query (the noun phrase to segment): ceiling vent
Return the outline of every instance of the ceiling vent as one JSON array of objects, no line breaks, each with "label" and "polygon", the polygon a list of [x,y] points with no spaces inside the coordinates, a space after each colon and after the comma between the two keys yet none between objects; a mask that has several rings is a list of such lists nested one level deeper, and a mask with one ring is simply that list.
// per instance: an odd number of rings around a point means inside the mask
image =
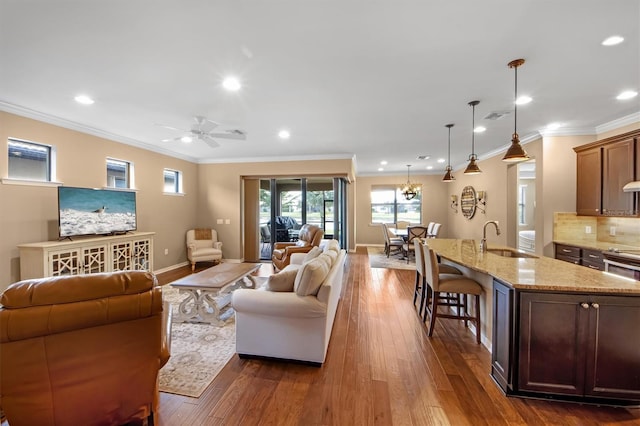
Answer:
[{"label": "ceiling vent", "polygon": [[416,159],[421,160],[427,160],[431,157],[428,155],[420,155],[416,157],[418,158]]},{"label": "ceiling vent", "polygon": [[501,119],[506,116],[510,114],[510,112],[508,111],[494,111],[485,116],[484,119],[489,120],[493,120],[493,121]]}]

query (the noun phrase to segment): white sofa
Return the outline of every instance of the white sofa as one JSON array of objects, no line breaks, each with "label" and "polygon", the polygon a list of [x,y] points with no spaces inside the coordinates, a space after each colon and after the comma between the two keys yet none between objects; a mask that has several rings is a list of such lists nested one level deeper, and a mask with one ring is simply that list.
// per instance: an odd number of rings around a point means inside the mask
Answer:
[{"label": "white sofa", "polygon": [[[240,289],[233,292],[232,303],[236,313],[236,351],[241,357],[250,356],[293,360],[322,365],[325,359],[337,307],[341,294],[346,253],[335,240],[325,240],[321,246],[323,254],[333,249],[337,254],[316,294],[301,296],[297,280],[296,285],[298,291],[269,291],[263,286],[257,289]],[[304,254],[294,254],[290,263],[280,274],[293,269],[298,271],[294,273],[299,281],[305,266],[310,267],[312,261],[307,261],[308,265],[302,265],[309,258]]]}]

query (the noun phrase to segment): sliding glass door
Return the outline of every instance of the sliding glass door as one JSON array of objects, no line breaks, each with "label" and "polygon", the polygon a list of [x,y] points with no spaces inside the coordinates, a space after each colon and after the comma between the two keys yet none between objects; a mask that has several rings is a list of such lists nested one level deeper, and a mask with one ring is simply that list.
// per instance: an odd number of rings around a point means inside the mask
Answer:
[{"label": "sliding glass door", "polygon": [[297,240],[299,230],[303,224],[313,224],[324,230],[326,239],[337,239],[342,247],[346,247],[346,232],[343,228],[346,216],[346,182],[342,178],[320,177],[311,177],[307,178],[288,178],[260,179],[260,186],[259,220],[260,228],[260,258],[264,260],[271,259],[271,255],[273,244],[281,241],[292,242]]}]

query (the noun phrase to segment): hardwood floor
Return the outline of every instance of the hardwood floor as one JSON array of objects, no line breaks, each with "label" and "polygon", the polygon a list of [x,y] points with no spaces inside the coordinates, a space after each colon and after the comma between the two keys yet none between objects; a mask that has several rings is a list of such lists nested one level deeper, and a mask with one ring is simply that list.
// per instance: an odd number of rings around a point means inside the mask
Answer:
[{"label": "hardwood floor", "polygon": [[[414,279],[413,270],[370,269],[365,247],[347,257],[343,293],[336,316],[326,361],[321,368],[274,361],[242,360],[235,355],[199,399],[161,393],[159,414],[156,424],[163,426],[228,425],[447,425],[604,425],[640,425],[640,409],[625,409],[505,397],[489,376],[491,356],[485,348],[476,344],[474,336],[460,322],[449,320],[439,322],[432,339],[427,337],[425,325],[421,322],[412,304]],[[189,267],[160,275],[159,280],[163,285],[191,272]],[[265,264],[261,270],[262,275],[271,273],[271,265]]]}]

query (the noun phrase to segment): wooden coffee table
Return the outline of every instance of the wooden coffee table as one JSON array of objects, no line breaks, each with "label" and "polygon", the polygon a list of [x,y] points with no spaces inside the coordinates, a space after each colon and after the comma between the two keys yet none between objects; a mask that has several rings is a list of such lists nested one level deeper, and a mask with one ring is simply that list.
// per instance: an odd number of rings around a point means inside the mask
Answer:
[{"label": "wooden coffee table", "polygon": [[223,325],[234,313],[230,303],[232,291],[239,288],[251,288],[255,286],[253,281],[247,277],[261,268],[261,263],[221,263],[198,273],[190,275],[172,282],[171,286],[179,289],[179,293],[185,293],[186,297],[180,303],[177,315],[174,315],[175,321],[205,323]]}]

